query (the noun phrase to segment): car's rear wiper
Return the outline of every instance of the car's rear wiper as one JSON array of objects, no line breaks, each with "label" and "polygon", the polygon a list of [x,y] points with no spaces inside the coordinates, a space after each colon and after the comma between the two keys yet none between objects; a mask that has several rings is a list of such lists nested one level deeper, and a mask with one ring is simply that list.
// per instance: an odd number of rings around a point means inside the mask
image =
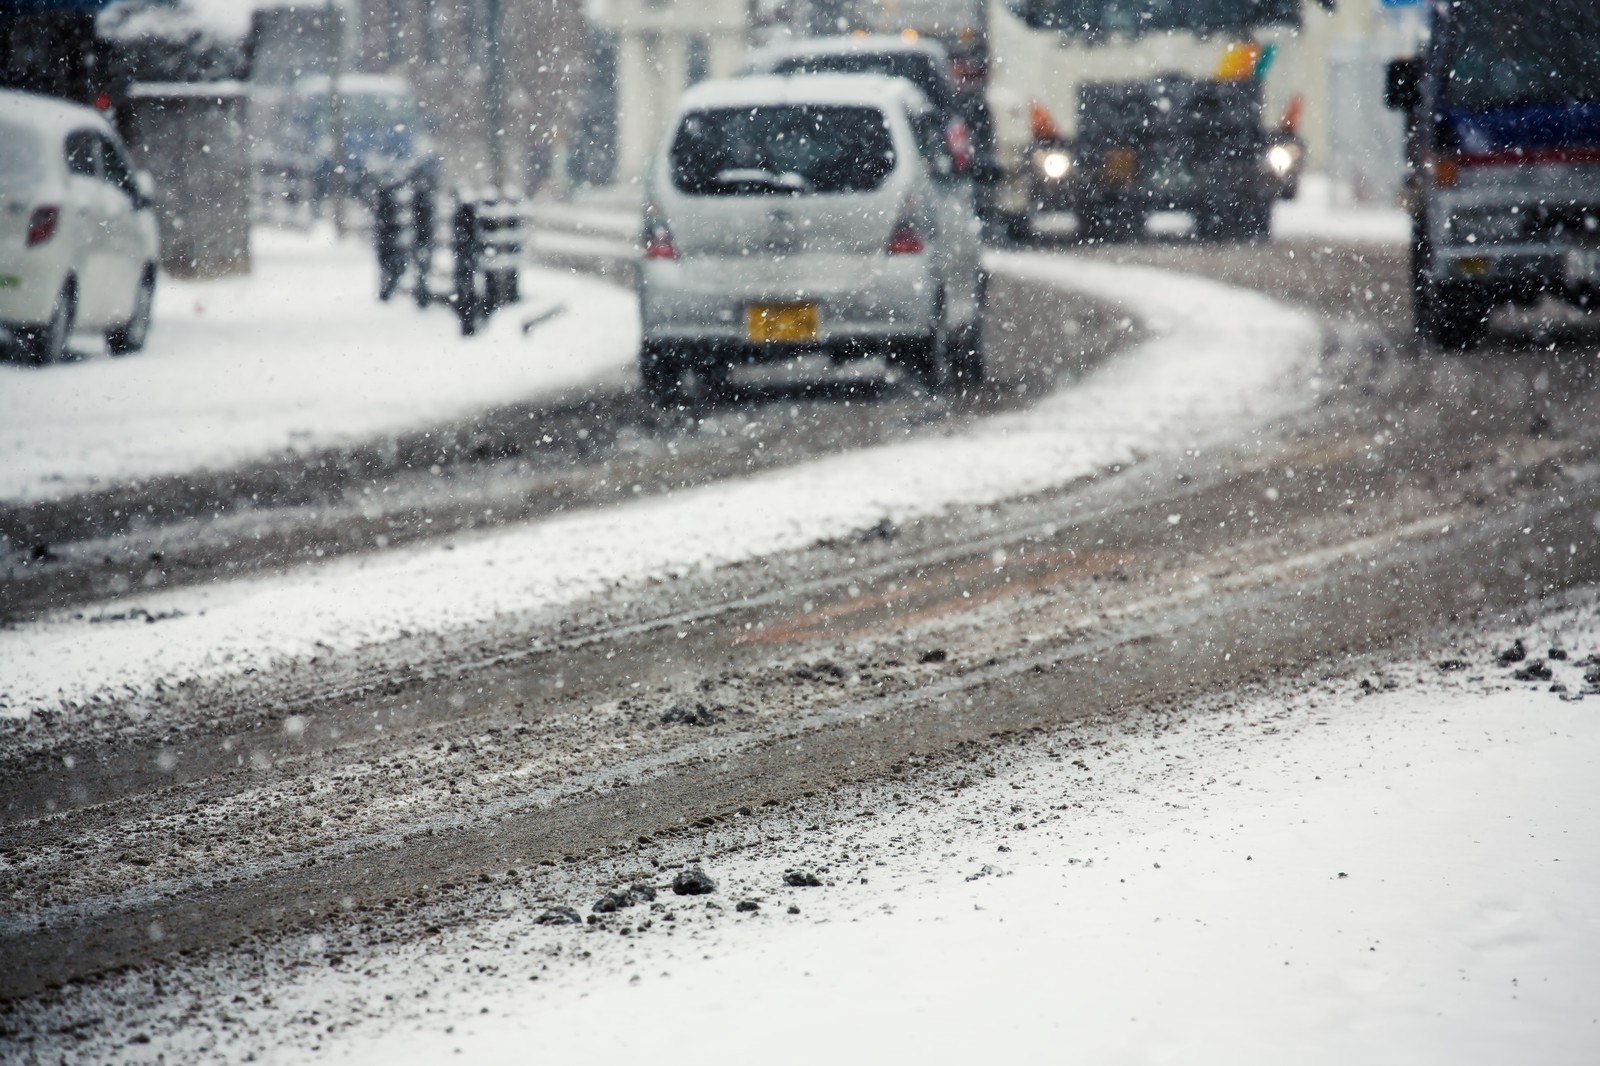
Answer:
[{"label": "car's rear wiper", "polygon": [[795,172],[779,173],[759,168],[734,168],[717,172],[714,180],[720,186],[755,186],[777,192],[801,193],[811,191],[812,185],[806,178]]}]

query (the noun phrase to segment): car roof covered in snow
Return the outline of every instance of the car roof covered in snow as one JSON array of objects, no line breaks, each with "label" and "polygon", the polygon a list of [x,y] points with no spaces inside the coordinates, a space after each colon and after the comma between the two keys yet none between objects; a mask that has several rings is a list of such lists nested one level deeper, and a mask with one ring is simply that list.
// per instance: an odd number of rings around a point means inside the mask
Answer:
[{"label": "car roof covered in snow", "polygon": [[19,91],[0,89],[0,121],[31,129],[43,138],[62,138],[70,131],[88,128],[114,137],[114,131],[102,116],[92,109],[57,98]]},{"label": "car roof covered in snow", "polygon": [[818,57],[868,54],[921,54],[933,60],[942,68],[949,62],[946,50],[939,43],[923,38],[910,38],[883,34],[876,35],[834,36],[792,39],[767,45],[751,52],[740,69],[742,73],[753,74],[768,71],[785,60],[801,57]]},{"label": "car roof covered in snow", "polygon": [[911,82],[879,74],[830,74],[810,75],[800,78],[765,75],[725,79],[701,83],[684,94],[678,109],[680,114],[697,110],[778,105],[860,105],[887,109],[922,110],[930,106],[922,92]]}]

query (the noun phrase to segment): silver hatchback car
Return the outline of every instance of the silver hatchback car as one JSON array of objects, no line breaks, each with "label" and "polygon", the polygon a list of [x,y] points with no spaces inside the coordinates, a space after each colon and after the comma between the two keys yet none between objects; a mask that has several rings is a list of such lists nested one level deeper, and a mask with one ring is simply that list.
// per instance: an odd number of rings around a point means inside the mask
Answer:
[{"label": "silver hatchback car", "polygon": [[703,84],[685,95],[647,180],[640,290],[642,330],[641,370],[644,387],[657,402],[669,404],[718,389],[734,366],[819,353],[838,361],[880,355],[904,366],[934,392],[976,383],[983,377],[982,316],[986,286],[972,187],[948,141],[948,124],[911,83],[878,75],[821,75],[743,78]]}]

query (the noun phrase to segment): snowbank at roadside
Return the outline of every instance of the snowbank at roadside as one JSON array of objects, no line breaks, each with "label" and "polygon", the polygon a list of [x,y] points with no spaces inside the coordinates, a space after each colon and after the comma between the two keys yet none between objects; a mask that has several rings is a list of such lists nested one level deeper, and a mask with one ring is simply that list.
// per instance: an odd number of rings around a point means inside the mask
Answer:
[{"label": "snowbank at roadside", "polygon": [[1274,208],[1273,227],[1274,236],[1280,239],[1324,238],[1339,243],[1366,243],[1405,244],[1410,238],[1410,222],[1405,210],[1397,206],[1343,204],[1339,202],[1333,182],[1322,174],[1308,174],[1303,179],[1296,199],[1279,202]]},{"label": "snowbank at roadside", "polygon": [[1089,264],[1047,255],[994,255],[991,267],[1075,289],[1124,306],[1155,334],[1151,339],[1026,411],[977,423],[964,435],[922,437],[604,510],[576,513],[418,548],[338,561],[275,578],[242,580],[134,597],[149,613],[169,618],[158,625],[89,624],[90,612],[0,632],[0,658],[8,662],[0,714],[16,715],[113,691],[124,697],[156,682],[225,675],[417,633],[447,630],[514,613],[552,608],[616,585],[793,550],[873,526],[886,517],[899,524],[948,509],[1040,492],[1151,453],[1194,447],[1220,436],[1232,437],[1312,399],[1320,330],[1308,316],[1252,293],[1151,268]]},{"label": "snowbank at roadside", "polygon": [[[481,336],[461,338],[453,314],[442,305],[421,312],[401,297],[386,305],[376,301],[376,265],[366,241],[260,230],[254,238],[255,271],[248,277],[201,282],[162,281],[149,346],[136,356],[115,360],[100,357],[38,369],[0,363],[0,499],[27,500],[67,495],[122,481],[268,459],[286,451],[329,447],[429,425],[603,377],[629,375],[637,353],[637,308],[633,295],[607,283],[552,270],[529,269],[523,278],[524,303],[498,313]],[[523,320],[561,304],[566,312],[524,335]]]},{"label": "snowbank at roadside", "polygon": [[[1351,677],[1223,707],[1187,706],[1114,727],[1081,727],[993,756],[998,775],[950,795],[943,781],[916,774],[845,802],[844,809],[794,814],[795,825],[739,827],[689,842],[721,884],[715,913],[696,900],[665,896],[678,921],[629,937],[537,928],[532,909],[455,934],[402,961],[363,960],[360,992],[328,970],[275,992],[285,1018],[315,1007],[354,1026],[325,1049],[336,1062],[433,1063],[458,1051],[477,1064],[546,1060],[631,1063],[661,1047],[701,1062],[1164,1062],[1249,1064],[1382,1062],[1583,1064],[1600,1044],[1600,847],[1600,706],[1512,680],[1487,643],[1468,652],[1469,671],[1444,674],[1426,660],[1385,669],[1396,689],[1366,696]],[[1535,648],[1559,633],[1569,648],[1600,649],[1594,603],[1544,625]],[[397,1010],[368,1023],[360,1006],[390,989],[429,993],[427,1014]],[[827,888],[785,888],[784,870],[822,871]],[[1574,692],[1582,686],[1583,666],[1551,664]],[[758,901],[755,915],[731,914],[739,899]],[[448,965],[470,952],[474,967]]]}]

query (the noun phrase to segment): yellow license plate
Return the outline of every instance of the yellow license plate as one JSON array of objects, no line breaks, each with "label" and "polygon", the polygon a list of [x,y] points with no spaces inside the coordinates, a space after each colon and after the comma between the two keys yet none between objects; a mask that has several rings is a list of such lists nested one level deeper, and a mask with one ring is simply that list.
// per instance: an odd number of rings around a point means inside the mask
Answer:
[{"label": "yellow license plate", "polygon": [[817,305],[808,303],[779,305],[763,304],[752,305],[747,308],[746,321],[747,340],[755,343],[802,342],[816,340],[819,330],[819,317]]}]

